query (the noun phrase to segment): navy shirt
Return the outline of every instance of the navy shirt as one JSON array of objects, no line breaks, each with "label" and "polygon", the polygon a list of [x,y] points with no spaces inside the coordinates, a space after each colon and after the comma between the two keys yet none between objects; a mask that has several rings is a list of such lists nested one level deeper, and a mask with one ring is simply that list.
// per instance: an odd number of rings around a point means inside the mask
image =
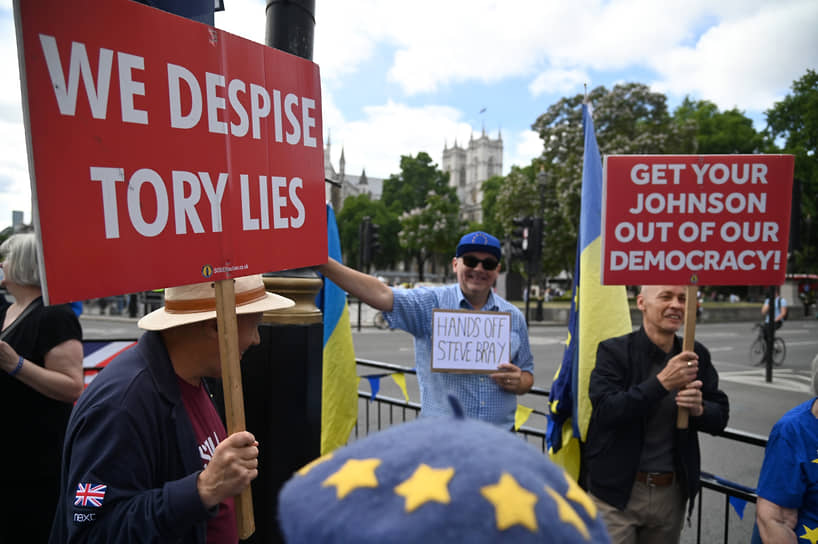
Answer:
[{"label": "navy shirt", "polygon": [[193,429],[182,400],[176,377],[160,334],[148,331],[142,336],[136,346],[122,353],[102,370],[81,396],[72,413],[66,435],[61,482],[61,494],[50,539],[51,544],[82,542],[172,542],[205,544],[207,521],[218,509],[206,510],[197,491],[197,478],[203,467]]}]

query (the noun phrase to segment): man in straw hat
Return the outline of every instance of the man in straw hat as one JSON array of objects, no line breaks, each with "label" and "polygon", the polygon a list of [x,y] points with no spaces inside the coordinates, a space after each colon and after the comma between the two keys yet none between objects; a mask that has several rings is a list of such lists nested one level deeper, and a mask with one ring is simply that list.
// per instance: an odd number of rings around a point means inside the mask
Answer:
[{"label": "man in straw hat", "polygon": [[[258,444],[252,434],[245,431],[227,435],[201,378],[221,376],[216,310],[215,284],[210,282],[166,289],[165,306],[143,317],[137,325],[147,331],[135,346],[119,355],[104,369],[81,396],[72,413],[66,435],[61,481],[61,495],[50,538],[51,543],[144,541],[197,543],[238,541],[232,497],[244,490],[257,475]],[[266,292],[260,275],[235,278],[238,343],[241,352],[259,343],[258,325],[264,311],[294,306],[294,301]]]}]

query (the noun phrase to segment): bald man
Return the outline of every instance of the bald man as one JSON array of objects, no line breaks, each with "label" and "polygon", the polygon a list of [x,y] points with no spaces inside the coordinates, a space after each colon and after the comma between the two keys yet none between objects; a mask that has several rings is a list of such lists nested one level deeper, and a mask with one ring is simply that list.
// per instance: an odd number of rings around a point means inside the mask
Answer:
[{"label": "bald man", "polygon": [[[589,395],[593,408],[585,450],[588,489],[602,514],[614,543],[667,543],[679,541],[687,502],[690,512],[699,489],[700,460],[697,432],[719,433],[726,426],[729,414],[728,398],[718,387],[718,375],[704,346],[696,341],[693,351],[682,351],[682,338],[676,334],[684,323],[686,286],[643,286],[637,298],[637,305],[642,313],[641,329],[626,335],[609,339],[599,344],[595,367],[590,376]],[[689,431],[676,430],[677,408],[689,409]]]}]

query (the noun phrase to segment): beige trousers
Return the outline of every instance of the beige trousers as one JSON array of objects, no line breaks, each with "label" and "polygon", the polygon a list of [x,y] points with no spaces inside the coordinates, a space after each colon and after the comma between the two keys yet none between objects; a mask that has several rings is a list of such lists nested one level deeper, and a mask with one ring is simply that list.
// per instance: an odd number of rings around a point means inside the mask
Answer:
[{"label": "beige trousers", "polygon": [[613,544],[670,544],[679,542],[684,516],[685,503],[684,494],[677,480],[675,479],[671,486],[653,487],[641,482],[634,482],[630,498],[624,511],[608,504],[595,496],[591,495],[606,525]]}]

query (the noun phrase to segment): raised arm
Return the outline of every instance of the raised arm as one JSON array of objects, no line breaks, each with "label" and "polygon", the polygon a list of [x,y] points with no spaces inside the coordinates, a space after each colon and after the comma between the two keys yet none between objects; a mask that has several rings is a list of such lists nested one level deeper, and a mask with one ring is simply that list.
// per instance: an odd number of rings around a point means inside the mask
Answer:
[{"label": "raised arm", "polygon": [[344,290],[371,306],[381,311],[391,311],[393,307],[393,294],[391,288],[373,276],[358,271],[344,265],[329,257],[328,262],[317,267],[320,272]]}]

